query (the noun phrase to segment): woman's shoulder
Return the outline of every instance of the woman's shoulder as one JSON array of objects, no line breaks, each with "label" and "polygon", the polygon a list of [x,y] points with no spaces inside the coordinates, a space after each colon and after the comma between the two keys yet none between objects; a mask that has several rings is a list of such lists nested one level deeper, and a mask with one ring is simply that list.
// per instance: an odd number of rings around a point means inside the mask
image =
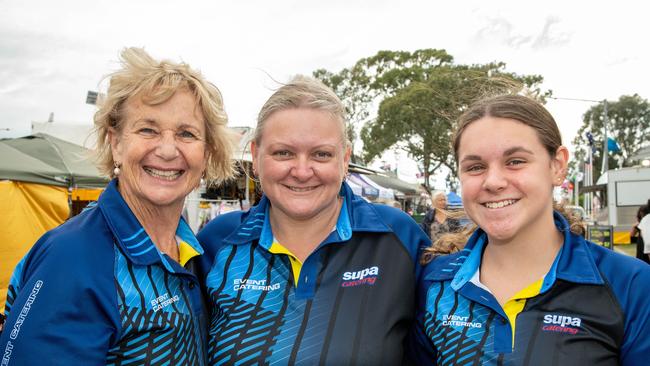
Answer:
[{"label": "woman's shoulder", "polygon": [[78,258],[78,255],[84,254],[95,251],[104,243],[111,244],[106,247],[111,249],[113,241],[110,231],[99,210],[93,209],[85,211],[76,216],[71,218],[57,227],[46,232],[34,245],[33,249],[42,251],[59,250],[70,253],[72,258]]},{"label": "woman's shoulder", "polygon": [[383,204],[377,203],[365,203],[372,207],[378,214],[381,218],[388,222],[406,222],[410,224],[415,222],[413,218],[405,212],[397,208]]},{"label": "woman's shoulder", "polygon": [[233,211],[218,216],[206,224],[197,234],[197,238],[204,247],[213,245],[216,243],[220,242],[231,234],[238,230],[241,225],[250,215],[250,211]]},{"label": "woman's shoulder", "polygon": [[82,213],[42,235],[30,249],[16,268],[13,275],[23,279],[33,276],[42,276],[44,280],[52,280],[53,276],[65,277],[67,282],[82,283],[89,288],[93,287],[96,280],[109,278],[113,275],[114,253],[113,237],[101,218],[88,213]]}]

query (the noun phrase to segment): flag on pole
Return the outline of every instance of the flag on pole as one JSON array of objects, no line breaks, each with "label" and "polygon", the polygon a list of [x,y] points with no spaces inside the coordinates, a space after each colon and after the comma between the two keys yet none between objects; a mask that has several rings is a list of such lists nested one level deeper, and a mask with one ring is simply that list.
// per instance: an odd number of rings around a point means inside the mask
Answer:
[{"label": "flag on pole", "polygon": [[609,137],[607,142],[608,144],[607,146],[609,151],[613,153],[619,152],[620,151],[620,147],[616,141],[613,138]]}]

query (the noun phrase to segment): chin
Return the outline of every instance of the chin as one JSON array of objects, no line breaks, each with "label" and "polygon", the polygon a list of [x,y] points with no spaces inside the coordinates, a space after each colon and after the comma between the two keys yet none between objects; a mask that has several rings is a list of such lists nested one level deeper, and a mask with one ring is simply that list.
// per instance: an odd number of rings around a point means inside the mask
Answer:
[{"label": "chin", "polygon": [[154,194],[149,196],[148,199],[153,205],[161,207],[168,206],[175,204],[179,202],[183,202],[185,195],[171,194],[166,194],[158,195]]},{"label": "chin", "polygon": [[485,225],[479,225],[483,231],[485,231],[489,238],[494,239],[501,241],[508,241],[514,237],[517,231],[513,225],[509,224],[498,223],[492,224],[488,223]]}]

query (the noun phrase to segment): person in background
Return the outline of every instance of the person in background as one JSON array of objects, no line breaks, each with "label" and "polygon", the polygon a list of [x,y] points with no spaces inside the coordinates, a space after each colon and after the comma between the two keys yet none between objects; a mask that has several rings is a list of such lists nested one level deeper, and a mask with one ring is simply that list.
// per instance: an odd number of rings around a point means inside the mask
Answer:
[{"label": "person in background", "polygon": [[648,257],[644,252],[644,241],[639,230],[638,225],[645,215],[646,216],[648,213],[648,205],[641,205],[638,209],[636,215],[636,223],[632,227],[630,233],[631,243],[636,244],[636,258],[641,260],[647,263],[650,263]]},{"label": "person in background", "polygon": [[209,181],[222,181],[232,176],[231,155],[233,143],[226,127],[227,122],[219,90],[186,64],[155,60],[140,48],[126,48],[121,54],[122,67],[110,76],[108,91],[94,118],[97,135],[98,168],[104,173],[113,177],[96,204],[41,237],[16,268],[10,283],[6,308],[7,324],[0,338],[0,347],[4,352],[3,365],[127,365],[205,365],[207,318],[198,280],[192,269],[203,250],[181,215],[186,195],[199,185],[202,177]]},{"label": "person in background", "polygon": [[460,223],[458,219],[450,216],[447,210],[447,197],[444,192],[438,191],[434,193],[432,201],[433,207],[429,209],[425,215],[421,225],[422,230],[430,237],[432,242],[435,242],[442,234],[450,232],[456,232],[460,230]]},{"label": "person in background", "polygon": [[435,257],[423,270],[419,283],[417,325],[412,332],[410,354],[416,364],[427,365],[481,364],[486,365],[647,365],[650,343],[650,268],[638,261],[587,241],[570,230],[570,224],[563,215],[553,209],[553,188],[563,182],[567,169],[568,149],[562,145],[559,129],[553,118],[541,104],[527,97],[510,95],[484,99],[470,106],[460,118],[453,140],[453,149],[458,167],[464,207],[467,214],[478,227],[461,250],[454,254]]},{"label": "person in background", "polygon": [[214,364],[249,364],[402,365],[403,344],[414,315],[415,282],[419,272],[418,249],[429,244],[429,240],[409,215],[389,205],[369,203],[355,194],[344,180],[351,154],[345,126],[345,108],[333,91],[315,79],[299,76],[280,88],[266,101],[259,114],[252,150],[254,174],[258,177],[263,193],[261,201],[247,212],[227,213],[210,222],[197,236],[206,252],[201,261],[200,270],[211,312],[209,335],[209,363]]},{"label": "person in background", "polygon": [[640,207],[637,213],[637,223],[632,230],[637,239],[637,257],[645,262],[650,264],[650,199],[648,199],[647,204]]}]

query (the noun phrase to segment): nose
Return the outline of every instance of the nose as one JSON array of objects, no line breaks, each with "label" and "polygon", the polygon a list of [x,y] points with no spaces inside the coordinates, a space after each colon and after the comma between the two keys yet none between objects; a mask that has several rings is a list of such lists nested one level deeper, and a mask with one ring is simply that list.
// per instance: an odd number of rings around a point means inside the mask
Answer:
[{"label": "nose", "polygon": [[162,132],[156,150],[156,155],[165,160],[172,160],[177,157],[179,154],[174,133],[175,132],[168,130]]},{"label": "nose", "polygon": [[496,167],[492,167],[487,170],[483,184],[483,188],[489,191],[497,192],[507,187],[507,179],[504,173],[500,168]]},{"label": "nose", "polygon": [[301,181],[305,181],[311,178],[314,174],[313,167],[310,160],[304,157],[300,157],[295,160],[295,164],[292,168],[291,173],[297,180]]}]

